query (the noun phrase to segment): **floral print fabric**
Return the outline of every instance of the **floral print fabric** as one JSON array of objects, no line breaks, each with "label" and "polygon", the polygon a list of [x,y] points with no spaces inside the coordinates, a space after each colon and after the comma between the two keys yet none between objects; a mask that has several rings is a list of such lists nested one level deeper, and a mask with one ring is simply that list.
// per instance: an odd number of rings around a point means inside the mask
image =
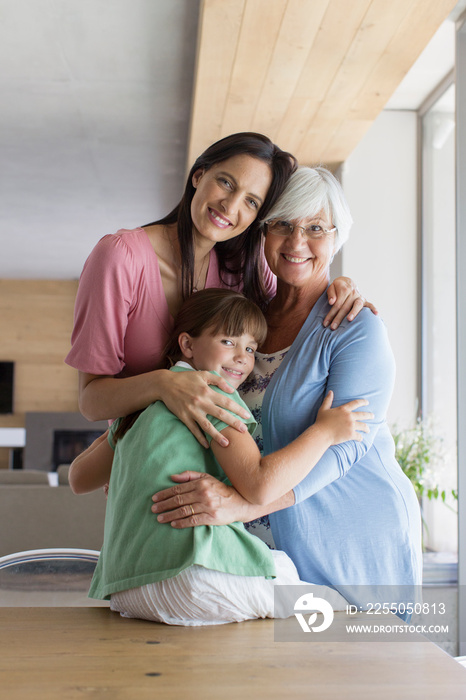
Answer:
[{"label": "floral print fabric", "polygon": [[[241,386],[239,390],[242,399],[243,399],[257,424],[257,428],[253,436],[259,449],[263,454],[262,411],[262,403],[265,392],[272,377],[286,355],[289,348],[270,354],[255,352],[255,366],[248,378]],[[268,516],[266,515],[245,525],[247,530],[261,539],[272,549],[276,549],[271,531]]]}]

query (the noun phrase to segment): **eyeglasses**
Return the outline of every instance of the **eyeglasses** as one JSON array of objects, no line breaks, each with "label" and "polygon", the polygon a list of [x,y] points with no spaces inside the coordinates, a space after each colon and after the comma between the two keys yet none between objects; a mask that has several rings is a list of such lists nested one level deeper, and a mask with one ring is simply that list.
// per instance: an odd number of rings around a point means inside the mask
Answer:
[{"label": "eyeglasses", "polygon": [[286,237],[291,236],[296,228],[301,229],[302,235],[308,239],[316,240],[321,239],[337,230],[336,227],[329,229],[325,229],[319,224],[311,224],[307,227],[295,225],[287,221],[281,220],[270,220],[265,222],[267,229],[267,231],[275,235]]}]

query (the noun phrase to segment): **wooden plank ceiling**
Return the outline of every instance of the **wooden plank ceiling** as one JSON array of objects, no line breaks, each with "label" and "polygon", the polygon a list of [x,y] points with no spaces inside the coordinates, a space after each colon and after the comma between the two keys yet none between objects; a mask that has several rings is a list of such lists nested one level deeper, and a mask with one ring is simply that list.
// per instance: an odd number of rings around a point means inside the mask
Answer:
[{"label": "wooden plank ceiling", "polygon": [[333,169],[346,159],[373,122],[435,32],[456,4],[456,0],[202,0],[189,149],[189,165],[210,144],[223,136],[240,131],[258,131],[266,134],[281,147],[294,153],[302,164],[324,164]]}]

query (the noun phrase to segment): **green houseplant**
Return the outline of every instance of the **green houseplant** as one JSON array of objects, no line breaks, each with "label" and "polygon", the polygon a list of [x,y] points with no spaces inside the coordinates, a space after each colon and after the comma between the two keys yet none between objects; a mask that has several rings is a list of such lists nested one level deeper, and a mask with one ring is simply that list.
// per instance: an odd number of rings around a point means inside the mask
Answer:
[{"label": "green houseplant", "polygon": [[[431,500],[441,500],[450,510],[455,510],[447,501],[452,499],[458,501],[458,489],[446,487],[442,482],[444,465],[446,457],[443,445],[443,439],[435,433],[431,421],[418,418],[414,427],[410,429],[402,430],[393,429],[392,434],[395,445],[395,457],[404,472],[412,483],[420,503],[422,512],[422,499],[427,498]],[[427,532],[427,528],[423,517],[423,527]]]},{"label": "green houseplant", "polygon": [[447,489],[440,486],[441,474],[441,465],[445,457],[443,450],[443,440],[435,434],[430,422],[419,418],[414,428],[401,431],[394,430],[392,434],[395,444],[395,456],[402,469],[411,481],[419,499],[426,497],[430,500],[441,499],[445,504],[449,492],[456,501],[458,497],[456,489]]}]

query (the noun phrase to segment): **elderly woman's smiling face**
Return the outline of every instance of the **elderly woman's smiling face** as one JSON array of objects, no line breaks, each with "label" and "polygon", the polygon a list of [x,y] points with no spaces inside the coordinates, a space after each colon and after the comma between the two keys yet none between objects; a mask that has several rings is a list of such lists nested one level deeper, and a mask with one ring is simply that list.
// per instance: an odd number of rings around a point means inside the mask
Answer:
[{"label": "elderly woman's smiling face", "polygon": [[[329,282],[329,269],[335,250],[335,232],[333,224],[323,210],[314,216],[289,221],[294,227],[293,232],[289,230],[287,235],[276,235],[272,221],[266,229],[265,248],[265,255],[270,268],[280,281],[295,287],[312,286],[313,289],[320,288],[324,291]],[[280,230],[284,231],[283,226]]]}]

